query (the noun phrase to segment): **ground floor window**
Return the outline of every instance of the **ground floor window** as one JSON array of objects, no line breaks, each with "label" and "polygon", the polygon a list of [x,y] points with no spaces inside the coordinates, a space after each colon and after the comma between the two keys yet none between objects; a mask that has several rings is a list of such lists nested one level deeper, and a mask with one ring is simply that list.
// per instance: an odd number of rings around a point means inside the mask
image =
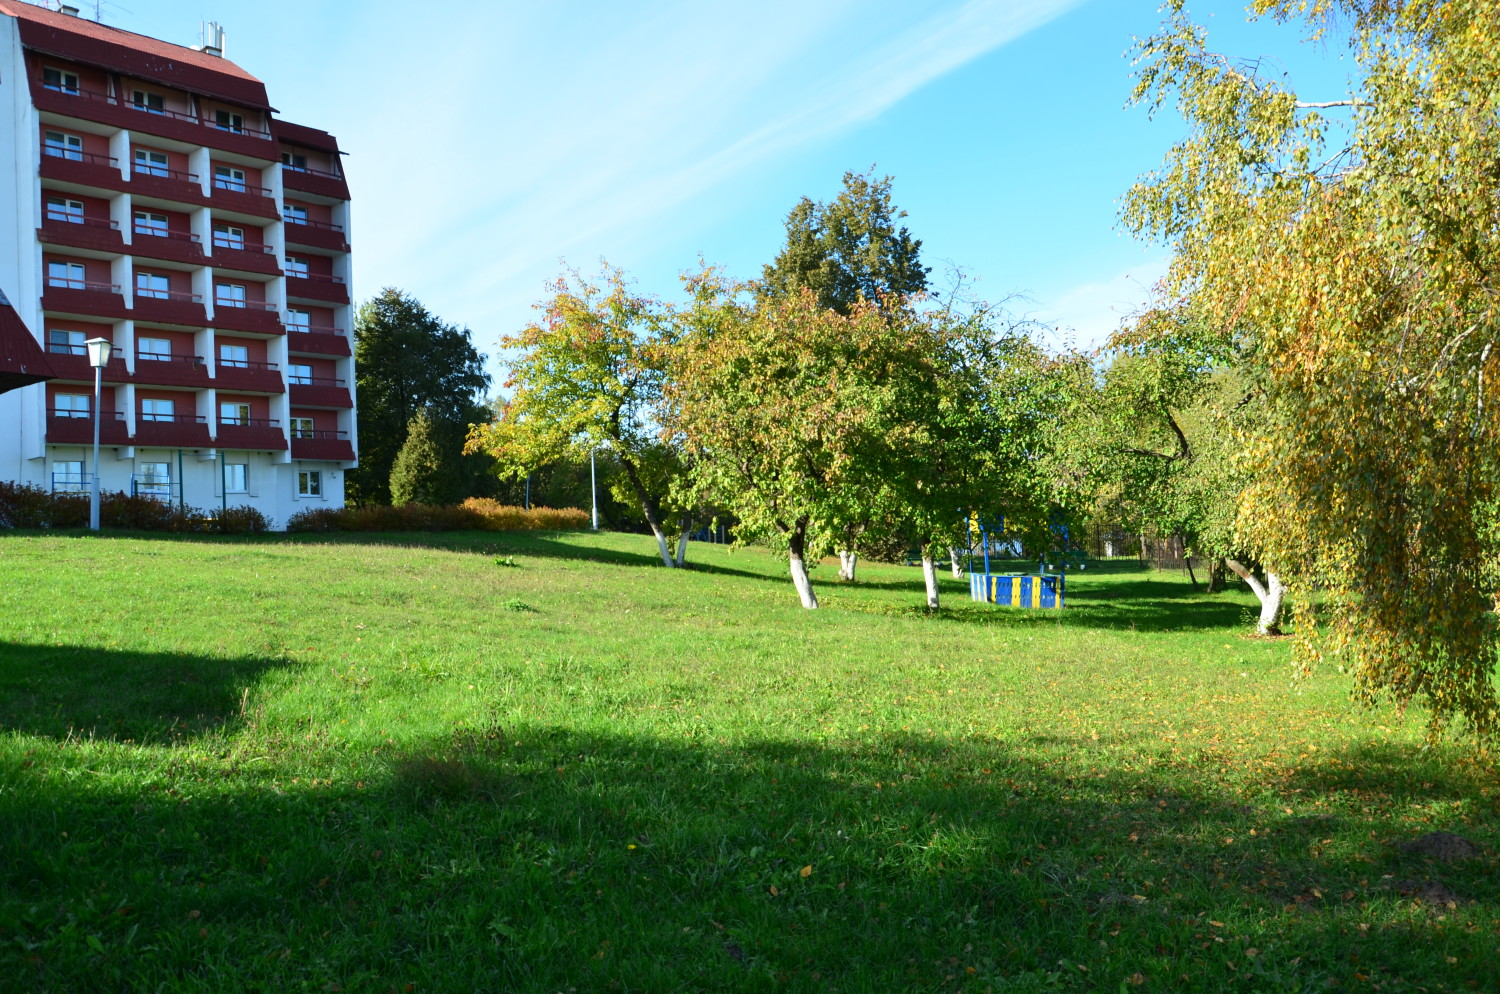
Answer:
[{"label": "ground floor window", "polygon": [[299,471],[297,475],[297,493],[299,497],[322,497],[321,472],[317,471]]},{"label": "ground floor window", "polygon": [[171,497],[171,487],[170,465],[166,462],[141,462],[135,477],[135,490],[136,494],[160,497]]},{"label": "ground floor window", "polygon": [[242,463],[225,463],[224,487],[227,493],[247,493],[249,489],[248,484],[248,464]]},{"label": "ground floor window", "polygon": [[87,488],[84,473],[84,463],[80,460],[54,460],[53,465],[53,472],[52,479],[54,492],[77,493],[85,492]]}]

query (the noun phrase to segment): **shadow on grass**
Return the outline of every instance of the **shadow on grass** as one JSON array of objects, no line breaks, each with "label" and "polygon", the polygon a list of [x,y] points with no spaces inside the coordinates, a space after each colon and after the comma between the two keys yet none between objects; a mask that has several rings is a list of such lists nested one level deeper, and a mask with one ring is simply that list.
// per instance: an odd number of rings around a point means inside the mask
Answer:
[{"label": "shadow on grass", "polygon": [[[1057,751],[1028,751],[1000,741],[954,743],[904,735],[828,744],[659,738],[490,721],[378,756],[346,757],[335,775],[308,756],[248,779],[189,768],[146,784],[78,776],[67,746],[24,770],[0,772],[0,831],[12,856],[0,868],[0,931],[28,958],[12,967],[35,989],[223,990],[231,968],[235,989],[598,990],[1115,990],[1144,984],[1157,991],[1317,991],[1376,978],[1395,989],[1489,984],[1500,889],[1491,857],[1436,868],[1383,843],[1407,811],[1400,803],[1372,808],[1368,794],[1399,765],[1417,787],[1402,800],[1477,794],[1476,778],[1419,756],[1328,756],[1251,800],[1185,761],[1131,773],[1079,741]],[[1417,904],[1388,880],[1437,878],[1464,902],[1438,908]],[[1332,759],[1351,779],[1316,786]]]},{"label": "shadow on grass", "polygon": [[287,664],[285,660],[207,657],[183,654],[109,650],[92,647],[31,645],[0,642],[0,729],[57,739],[88,738],[142,744],[161,743],[190,738],[220,727],[240,714],[243,693],[270,670]]}]

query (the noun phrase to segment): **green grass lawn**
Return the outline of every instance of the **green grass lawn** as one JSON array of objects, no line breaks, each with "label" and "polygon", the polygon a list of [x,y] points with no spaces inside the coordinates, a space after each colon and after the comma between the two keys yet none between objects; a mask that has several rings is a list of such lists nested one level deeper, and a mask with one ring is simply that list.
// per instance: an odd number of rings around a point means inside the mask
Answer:
[{"label": "green grass lawn", "polygon": [[[1500,985],[1500,834],[1495,771],[1455,747],[1421,748],[1422,715],[1356,709],[1336,672],[1294,683],[1287,642],[1248,637],[1249,594],[1194,595],[1183,577],[1112,564],[1069,576],[1069,607],[1045,613],[970,604],[965,581],[944,580],[944,612],[924,615],[919,569],[863,565],[858,585],[836,585],[832,566],[813,573],[825,609],[803,612],[780,563],[761,551],[694,545],[690,572],[661,569],[649,537],[574,533],[206,539],[0,535],[0,988],[9,991],[1153,991],[1496,990]],[[1485,847],[1480,857],[1446,864],[1396,846],[1434,828],[1456,831]]]}]

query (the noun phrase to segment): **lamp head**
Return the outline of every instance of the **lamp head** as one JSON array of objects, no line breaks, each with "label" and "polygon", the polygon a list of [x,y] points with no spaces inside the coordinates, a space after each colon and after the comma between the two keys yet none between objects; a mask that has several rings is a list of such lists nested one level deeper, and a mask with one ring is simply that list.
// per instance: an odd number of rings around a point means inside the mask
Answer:
[{"label": "lamp head", "polygon": [[90,365],[95,368],[102,368],[106,366],[110,358],[113,346],[110,341],[101,337],[96,337],[85,342]]}]

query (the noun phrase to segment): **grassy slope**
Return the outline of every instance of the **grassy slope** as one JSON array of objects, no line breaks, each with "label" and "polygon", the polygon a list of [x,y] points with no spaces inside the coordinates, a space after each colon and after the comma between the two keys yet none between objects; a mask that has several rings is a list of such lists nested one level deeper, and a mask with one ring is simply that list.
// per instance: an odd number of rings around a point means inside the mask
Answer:
[{"label": "grassy slope", "polygon": [[[1070,607],[1050,614],[978,606],[950,579],[942,617],[922,616],[918,570],[864,565],[859,586],[834,586],[832,568],[816,572],[825,611],[803,613],[777,562],[760,552],[694,546],[690,573],[654,568],[651,541],[633,536],[495,535],[229,541],[0,536],[0,975],[33,990],[960,990],[1485,989],[1500,971],[1496,858],[1439,866],[1389,845],[1437,826],[1500,848],[1493,773],[1448,750],[1419,751],[1418,717],[1353,710],[1336,674],[1291,685],[1286,644],[1243,637],[1249,595],[1195,596],[1177,575],[1101,570],[1070,576]],[[1435,908],[1403,895],[1400,883],[1434,879],[1471,903]]]}]

